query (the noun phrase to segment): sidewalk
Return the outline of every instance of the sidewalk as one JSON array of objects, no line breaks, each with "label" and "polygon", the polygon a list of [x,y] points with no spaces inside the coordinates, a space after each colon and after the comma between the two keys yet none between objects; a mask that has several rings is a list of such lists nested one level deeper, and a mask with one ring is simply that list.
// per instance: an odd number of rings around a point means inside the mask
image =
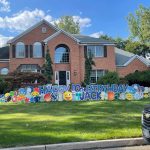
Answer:
[{"label": "sidewalk", "polygon": [[64,143],[56,144],[44,145],[34,146],[20,147],[12,148],[0,149],[3,150],[82,150],[93,149],[104,148],[102,149],[109,148],[121,147],[128,146],[137,146],[144,145],[145,143],[143,139],[144,138],[128,138],[126,139],[120,139],[106,140],[92,141],[80,142]]}]

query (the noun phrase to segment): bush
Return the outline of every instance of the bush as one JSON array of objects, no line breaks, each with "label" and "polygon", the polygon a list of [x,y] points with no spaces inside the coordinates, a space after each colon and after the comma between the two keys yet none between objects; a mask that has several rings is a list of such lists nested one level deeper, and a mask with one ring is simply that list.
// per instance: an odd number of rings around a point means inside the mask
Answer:
[{"label": "bush", "polygon": [[143,72],[137,71],[135,72],[126,76],[125,78],[129,83],[129,85],[136,84],[138,84],[142,86],[150,86],[150,70],[145,70],[147,71],[141,71]]},{"label": "bush", "polygon": [[120,82],[119,76],[118,76],[117,72],[108,72],[108,73],[99,79],[97,83],[100,84],[119,84]]},{"label": "bush", "polygon": [[9,91],[8,87],[9,87],[8,81],[7,83],[1,76],[0,78],[0,94],[3,94],[7,92],[8,91]]},{"label": "bush", "polygon": [[[45,78],[43,74],[39,73],[28,72],[26,73],[20,72],[22,73],[13,72],[15,73],[8,74],[10,75],[6,77],[6,81],[10,82],[11,84],[11,90],[17,89],[21,87],[32,86],[34,86],[43,85],[47,83],[47,79]],[[37,83],[36,81],[37,79]]]}]

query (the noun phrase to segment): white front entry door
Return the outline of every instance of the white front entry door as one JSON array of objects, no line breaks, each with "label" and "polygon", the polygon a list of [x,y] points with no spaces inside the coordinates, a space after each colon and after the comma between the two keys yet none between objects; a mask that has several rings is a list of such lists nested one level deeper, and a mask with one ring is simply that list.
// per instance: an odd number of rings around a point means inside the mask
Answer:
[{"label": "white front entry door", "polygon": [[66,80],[68,82],[66,82],[68,86],[70,83],[70,71],[66,71]]},{"label": "white front entry door", "polygon": [[69,85],[70,83],[70,71],[55,71],[55,84],[62,85]]},{"label": "white front entry door", "polygon": [[58,84],[59,86],[59,72],[57,71],[55,71],[55,84]]}]

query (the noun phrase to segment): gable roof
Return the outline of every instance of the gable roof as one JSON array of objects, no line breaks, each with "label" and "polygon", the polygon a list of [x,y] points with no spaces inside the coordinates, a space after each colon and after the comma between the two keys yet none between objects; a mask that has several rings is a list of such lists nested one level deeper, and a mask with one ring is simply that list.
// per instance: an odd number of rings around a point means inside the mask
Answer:
[{"label": "gable roof", "polygon": [[16,41],[16,40],[30,32],[37,27],[43,24],[44,23],[51,27],[52,28],[57,31],[59,31],[59,29],[47,21],[43,19],[44,20],[42,20],[29,28],[14,38],[8,41],[7,43],[9,44]]},{"label": "gable roof", "polygon": [[73,36],[71,35],[73,34],[70,34],[67,32],[61,29],[59,31],[53,34],[47,38],[42,41],[46,43],[49,41],[60,34],[63,33],[74,40],[75,41],[79,43],[80,41],[76,38]]},{"label": "gable roof", "polygon": [[137,59],[144,63],[146,66],[150,66],[150,61],[142,56],[139,56],[129,52],[119,49],[115,47],[115,52],[116,62],[116,66],[120,67],[124,67],[131,63],[133,60]]},{"label": "gable roof", "polygon": [[101,38],[96,38],[89,36],[77,34],[72,34],[73,36],[79,40],[81,44],[107,44],[114,45],[114,42],[113,42],[106,40],[105,40]]}]

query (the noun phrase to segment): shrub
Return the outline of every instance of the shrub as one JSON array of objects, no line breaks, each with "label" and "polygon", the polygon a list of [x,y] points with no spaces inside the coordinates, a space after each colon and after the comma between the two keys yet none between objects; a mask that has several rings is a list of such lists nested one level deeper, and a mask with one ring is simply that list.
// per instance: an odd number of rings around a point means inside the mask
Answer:
[{"label": "shrub", "polygon": [[0,94],[3,94],[9,90],[8,88],[9,86],[8,82],[6,82],[1,76],[0,79]]},{"label": "shrub", "polygon": [[119,76],[118,76],[117,72],[108,72],[108,73],[99,79],[97,83],[100,84],[119,84],[120,82]]},{"label": "shrub", "polygon": [[[6,81],[11,82],[11,90],[13,90],[21,87],[32,86],[42,85],[47,83],[47,79],[45,78],[43,74],[39,73],[28,72],[26,73],[20,72],[22,73],[13,72],[15,73],[8,74],[10,75],[6,77]],[[37,83],[36,81],[37,79]]]},{"label": "shrub", "polygon": [[125,78],[129,83],[129,85],[136,84],[138,84],[142,86],[150,86],[150,70],[145,70],[147,71],[141,71],[143,72],[137,71],[135,72],[126,76]]}]

